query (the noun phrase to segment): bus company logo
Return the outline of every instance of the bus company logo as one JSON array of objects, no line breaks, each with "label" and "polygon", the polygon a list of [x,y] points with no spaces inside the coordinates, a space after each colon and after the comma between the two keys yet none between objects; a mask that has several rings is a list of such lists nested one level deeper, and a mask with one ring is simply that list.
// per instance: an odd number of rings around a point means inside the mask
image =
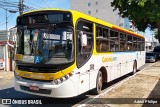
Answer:
[{"label": "bus company logo", "polygon": [[116,61],[117,59],[117,57],[103,57],[102,60],[103,63],[106,62]]},{"label": "bus company logo", "polygon": [[11,104],[11,99],[2,99],[2,104]]},{"label": "bus company logo", "polygon": [[42,101],[41,100],[29,99],[24,100],[18,99],[2,99],[1,101],[3,102],[1,103],[0,104],[7,105],[13,104],[11,105],[18,104],[42,104]]}]

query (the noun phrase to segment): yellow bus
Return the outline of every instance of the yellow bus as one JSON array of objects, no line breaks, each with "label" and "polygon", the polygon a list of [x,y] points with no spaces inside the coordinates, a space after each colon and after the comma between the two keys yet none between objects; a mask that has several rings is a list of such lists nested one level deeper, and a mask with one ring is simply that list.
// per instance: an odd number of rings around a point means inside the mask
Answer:
[{"label": "yellow bus", "polygon": [[17,40],[15,44],[16,50],[15,58],[16,64],[15,71],[15,90],[27,93],[32,94],[43,96],[54,97],[58,98],[73,97],[81,94],[90,90],[91,90],[97,94],[101,93],[101,91],[103,84],[111,81],[122,76],[132,72],[135,73],[139,67],[141,67],[145,62],[145,51],[144,45],[145,41],[143,36],[111,24],[90,16],[76,11],[70,10],[62,10],[49,8],[51,9],[47,9],[37,10],[25,13],[17,17]]}]

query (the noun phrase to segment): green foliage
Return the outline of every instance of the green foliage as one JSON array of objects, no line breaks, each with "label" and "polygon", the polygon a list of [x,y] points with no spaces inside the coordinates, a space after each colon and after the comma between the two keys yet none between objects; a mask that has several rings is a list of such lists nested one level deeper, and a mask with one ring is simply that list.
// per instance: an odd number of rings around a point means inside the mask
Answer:
[{"label": "green foliage", "polygon": [[157,30],[153,30],[153,34],[155,39],[158,39],[158,31]]},{"label": "green foliage", "polygon": [[112,4],[110,5],[114,7],[114,10],[118,9],[119,10],[119,14],[123,17],[127,17],[131,20],[132,20],[133,23],[136,28],[138,28],[138,30],[143,31],[148,27],[152,28],[150,29],[152,30],[156,28],[158,23],[160,23],[160,1],[158,0],[113,0]]}]

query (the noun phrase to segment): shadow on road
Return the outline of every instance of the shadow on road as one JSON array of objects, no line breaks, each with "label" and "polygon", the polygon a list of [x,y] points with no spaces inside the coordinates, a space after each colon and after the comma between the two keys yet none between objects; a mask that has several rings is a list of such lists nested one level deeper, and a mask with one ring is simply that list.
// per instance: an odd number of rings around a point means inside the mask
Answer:
[{"label": "shadow on road", "polygon": [[[52,107],[54,106],[59,107],[70,107],[78,103],[87,98],[87,96],[85,96],[85,94],[80,95],[76,97],[70,98],[51,98],[39,96],[28,94],[16,91],[15,91],[13,87],[12,88],[8,88],[1,90],[0,91],[0,99],[12,99],[13,102],[13,99],[18,100],[41,100],[42,104],[42,105],[23,105],[25,104],[21,105],[20,104],[16,105],[18,104],[6,105],[0,105],[0,107],[45,107],[43,106]],[[43,105],[44,103],[46,105]]]},{"label": "shadow on road", "polygon": [[1,90],[0,91],[0,98],[28,98],[32,96],[32,98],[36,98],[36,96],[23,93],[16,91],[15,91],[13,87],[12,88],[8,88]]},{"label": "shadow on road", "polygon": [[[104,84],[102,88],[102,90],[105,90],[107,88],[120,82],[127,78],[128,78],[134,74],[130,73],[128,74],[127,74],[123,76],[112,81]],[[137,72],[138,72],[138,71],[137,70]]]},{"label": "shadow on road", "polygon": [[160,84],[160,80],[159,80],[154,88],[149,95],[147,99],[155,101],[157,101],[159,104],[143,104],[143,106],[141,107],[160,107]]}]

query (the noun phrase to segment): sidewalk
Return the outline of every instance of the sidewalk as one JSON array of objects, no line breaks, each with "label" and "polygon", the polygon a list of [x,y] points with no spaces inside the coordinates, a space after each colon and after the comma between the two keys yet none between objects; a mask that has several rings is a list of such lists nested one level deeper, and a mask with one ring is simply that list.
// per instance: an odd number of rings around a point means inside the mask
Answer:
[{"label": "sidewalk", "polygon": [[[152,98],[158,98],[160,99],[160,62],[156,62],[156,63],[149,67],[144,69],[145,70],[140,71],[135,75],[126,81],[123,82],[119,85],[114,88],[110,91],[106,93],[99,96],[98,98],[102,99],[101,100],[93,99],[86,104],[86,106],[92,107],[96,105],[97,104],[102,106],[103,103],[105,105],[103,106],[116,107],[160,107],[160,104],[153,104],[146,104],[142,102],[145,101],[146,98],[149,98],[153,99],[154,102],[155,103],[157,102],[155,101],[157,100]],[[126,103],[120,104],[106,104],[107,98],[109,98],[108,100],[116,102],[122,102],[126,101]],[[142,99],[141,102],[137,102],[133,99],[138,99],[136,98]],[[160,101],[157,101],[158,102],[160,102]],[[128,104],[129,103],[131,104]]]},{"label": "sidewalk", "polygon": [[13,78],[14,74],[14,72],[12,71],[8,71],[0,70],[0,80],[5,80],[3,79],[8,80],[12,78]]}]

